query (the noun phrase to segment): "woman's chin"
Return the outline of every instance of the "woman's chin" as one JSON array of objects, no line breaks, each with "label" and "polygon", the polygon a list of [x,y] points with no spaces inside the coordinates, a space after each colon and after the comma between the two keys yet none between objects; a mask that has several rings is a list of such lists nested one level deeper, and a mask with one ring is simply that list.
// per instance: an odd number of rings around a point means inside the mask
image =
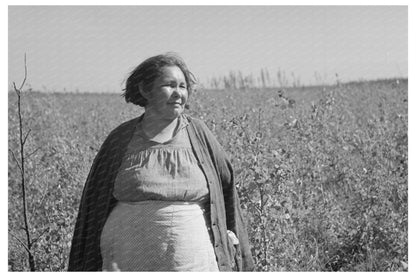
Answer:
[{"label": "woman's chin", "polygon": [[183,110],[182,108],[177,108],[179,109],[175,109],[169,112],[170,113],[165,113],[165,118],[168,118],[173,120],[177,118],[182,114]]},{"label": "woman's chin", "polygon": [[157,117],[165,119],[175,119],[181,115],[184,110],[184,107],[180,106],[176,107],[171,107],[168,109],[159,110],[153,109],[148,109],[144,112],[146,112],[150,114],[157,115]]},{"label": "woman's chin", "polygon": [[182,106],[175,106],[175,107],[172,111],[173,114],[177,117],[181,115],[184,110],[184,107]]}]

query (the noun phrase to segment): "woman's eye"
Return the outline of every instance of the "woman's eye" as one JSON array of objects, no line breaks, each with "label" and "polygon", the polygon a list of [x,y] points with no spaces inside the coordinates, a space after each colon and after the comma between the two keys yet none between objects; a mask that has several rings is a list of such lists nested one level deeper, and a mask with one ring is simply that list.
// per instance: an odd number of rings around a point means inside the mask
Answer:
[{"label": "woman's eye", "polygon": [[[175,83],[167,83],[162,86],[166,86],[172,88],[173,88],[177,87],[177,84]],[[178,86],[182,89],[186,89],[187,88],[186,84],[181,84]]]}]

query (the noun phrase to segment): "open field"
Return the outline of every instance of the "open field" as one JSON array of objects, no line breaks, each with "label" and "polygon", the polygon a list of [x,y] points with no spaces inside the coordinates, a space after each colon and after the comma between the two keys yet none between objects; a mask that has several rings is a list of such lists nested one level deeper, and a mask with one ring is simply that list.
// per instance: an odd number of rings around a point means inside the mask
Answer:
[{"label": "open field", "polygon": [[[279,97],[276,89],[255,89],[220,91],[201,91],[191,97],[189,114],[203,119],[231,157],[235,171],[235,178],[246,217],[257,271],[407,271],[408,255],[408,102],[407,79],[342,84],[330,87],[291,88],[284,91],[285,96],[296,101],[291,106]],[[120,123],[142,113],[142,109],[126,103],[119,95],[99,94],[47,94],[31,92],[23,95],[23,114],[26,128],[31,127],[27,154],[39,148],[27,163],[29,221],[33,237],[40,237],[34,244],[37,271],[62,271],[66,270],[72,234],[82,189],[94,157],[107,134]],[[19,170],[9,154],[9,182],[8,186],[9,212],[9,251],[8,262],[10,271],[28,271],[26,252],[17,239],[24,240]],[[9,148],[18,153],[18,126],[15,94],[9,92]]]}]

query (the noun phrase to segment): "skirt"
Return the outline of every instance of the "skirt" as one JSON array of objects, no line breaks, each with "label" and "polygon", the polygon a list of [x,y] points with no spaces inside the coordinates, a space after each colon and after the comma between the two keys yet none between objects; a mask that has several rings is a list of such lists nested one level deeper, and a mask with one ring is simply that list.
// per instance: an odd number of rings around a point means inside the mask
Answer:
[{"label": "skirt", "polygon": [[102,231],[100,244],[103,263],[102,271],[219,271],[214,250],[201,207],[196,203],[191,202],[147,201],[139,202],[118,202],[108,218]]}]

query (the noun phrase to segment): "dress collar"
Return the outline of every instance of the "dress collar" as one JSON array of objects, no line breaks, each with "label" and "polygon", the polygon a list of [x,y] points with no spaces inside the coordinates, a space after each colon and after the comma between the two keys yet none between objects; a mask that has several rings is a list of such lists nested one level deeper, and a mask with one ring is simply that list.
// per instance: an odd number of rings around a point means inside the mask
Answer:
[{"label": "dress collar", "polygon": [[[178,123],[177,127],[174,132],[173,135],[172,139],[183,129],[187,127],[189,124],[189,119],[183,114],[181,114],[178,118]],[[144,117],[144,112],[138,119],[138,125],[137,125],[135,133],[143,138],[147,140],[152,140],[146,136],[143,130],[142,123],[142,121]]]}]

